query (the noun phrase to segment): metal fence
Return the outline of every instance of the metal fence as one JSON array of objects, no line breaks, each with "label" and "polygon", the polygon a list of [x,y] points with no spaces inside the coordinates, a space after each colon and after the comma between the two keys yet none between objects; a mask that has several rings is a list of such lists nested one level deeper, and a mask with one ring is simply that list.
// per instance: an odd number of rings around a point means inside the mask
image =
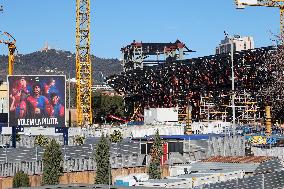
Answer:
[{"label": "metal fence", "polygon": [[[0,176],[3,177],[13,176],[19,171],[23,171],[29,175],[35,175],[42,174],[43,170],[43,164],[42,160],[38,160],[40,161],[30,161],[14,162],[0,163]],[[62,164],[63,166],[63,172],[75,172],[88,171],[92,171],[96,170],[96,163],[94,159],[92,158],[77,158],[75,159],[68,159],[64,160]],[[138,167],[142,167],[143,165],[142,164],[145,158],[145,155],[139,155],[137,156],[133,156],[111,157],[110,159],[111,167],[114,168],[123,168]]]}]

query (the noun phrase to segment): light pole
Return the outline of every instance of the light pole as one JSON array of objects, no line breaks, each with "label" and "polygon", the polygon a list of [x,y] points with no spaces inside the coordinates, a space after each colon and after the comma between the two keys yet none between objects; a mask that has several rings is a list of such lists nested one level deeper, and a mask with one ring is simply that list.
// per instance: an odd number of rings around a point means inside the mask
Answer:
[{"label": "light pole", "polygon": [[231,51],[230,55],[231,59],[231,68],[232,76],[231,74],[232,80],[232,98],[231,102],[232,106],[232,113],[233,115],[232,114],[233,119],[232,117],[233,121],[232,119],[233,125],[233,135],[235,135],[235,129],[236,125],[235,120],[236,116],[235,111],[235,84],[234,67],[234,56],[233,58],[234,51],[234,47],[233,38],[231,38],[233,37],[229,38],[230,45],[231,47]]},{"label": "light pole", "polygon": [[69,119],[68,126],[69,127],[71,127],[71,116],[70,103],[71,99],[70,99],[71,97],[71,93],[70,95],[71,91],[70,86],[71,82],[71,78],[70,74],[71,70],[70,66],[71,62],[72,58],[71,60],[71,55],[69,55],[68,57],[67,55],[68,61],[68,111],[69,109],[68,114]]}]

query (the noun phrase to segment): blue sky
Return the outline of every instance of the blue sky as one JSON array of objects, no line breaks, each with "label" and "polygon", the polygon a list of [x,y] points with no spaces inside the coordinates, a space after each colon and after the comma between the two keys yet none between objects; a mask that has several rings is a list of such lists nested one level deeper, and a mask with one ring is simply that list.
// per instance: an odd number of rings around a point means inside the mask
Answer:
[{"label": "blue sky", "polygon": [[[271,45],[270,37],[271,39],[270,30],[274,33],[278,33],[280,28],[279,21],[279,8],[255,7],[248,7],[243,10],[236,10],[234,4],[234,0],[121,0],[91,0],[91,53],[99,57],[108,58],[120,58],[120,48],[128,44],[134,40],[146,42],[174,42],[177,38],[186,43],[189,48],[198,51],[188,57],[206,56],[214,53],[215,48],[224,37],[224,30],[231,34],[249,35],[254,37],[256,47]],[[52,48],[75,52],[75,0],[0,0],[0,5],[4,6],[4,12],[0,14],[0,30],[10,32],[17,40],[17,45],[19,53],[24,54],[40,50],[47,41]],[[7,54],[7,49],[2,46],[0,48],[0,54]]]}]

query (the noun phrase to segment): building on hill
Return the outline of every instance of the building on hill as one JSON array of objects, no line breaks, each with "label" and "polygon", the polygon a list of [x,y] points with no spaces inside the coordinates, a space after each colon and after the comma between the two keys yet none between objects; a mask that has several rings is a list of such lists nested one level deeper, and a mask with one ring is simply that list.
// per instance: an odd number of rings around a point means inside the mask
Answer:
[{"label": "building on hill", "polygon": [[51,48],[48,44],[48,43],[47,41],[44,45],[44,46],[41,50],[41,51],[45,51],[45,52],[51,49]]}]

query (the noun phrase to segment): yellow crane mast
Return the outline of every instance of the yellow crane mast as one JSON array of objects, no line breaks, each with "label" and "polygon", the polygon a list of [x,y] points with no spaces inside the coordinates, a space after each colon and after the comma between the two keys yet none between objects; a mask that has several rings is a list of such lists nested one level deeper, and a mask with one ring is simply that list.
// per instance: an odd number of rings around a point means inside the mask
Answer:
[{"label": "yellow crane mast", "polygon": [[6,36],[8,38],[5,40],[1,40],[0,38],[0,43],[2,43],[8,46],[8,52],[9,50],[8,59],[8,75],[12,75],[14,70],[14,64],[15,56],[14,54],[16,50],[16,44],[15,46],[16,41],[15,38],[11,37],[13,36],[11,35],[7,32],[0,32],[1,37],[2,36]]},{"label": "yellow crane mast", "polygon": [[237,8],[241,9],[245,8],[246,5],[251,6],[259,6],[274,7],[278,7],[280,10],[280,34],[281,40],[284,36],[284,27],[283,29],[284,23],[284,0],[235,0],[235,1]]},{"label": "yellow crane mast", "polygon": [[76,0],[76,68],[77,90],[77,100],[76,104],[77,108],[77,123],[81,126],[85,126],[92,123],[91,97],[91,91],[92,79],[91,81],[92,73],[91,65],[90,48],[90,0]]}]

